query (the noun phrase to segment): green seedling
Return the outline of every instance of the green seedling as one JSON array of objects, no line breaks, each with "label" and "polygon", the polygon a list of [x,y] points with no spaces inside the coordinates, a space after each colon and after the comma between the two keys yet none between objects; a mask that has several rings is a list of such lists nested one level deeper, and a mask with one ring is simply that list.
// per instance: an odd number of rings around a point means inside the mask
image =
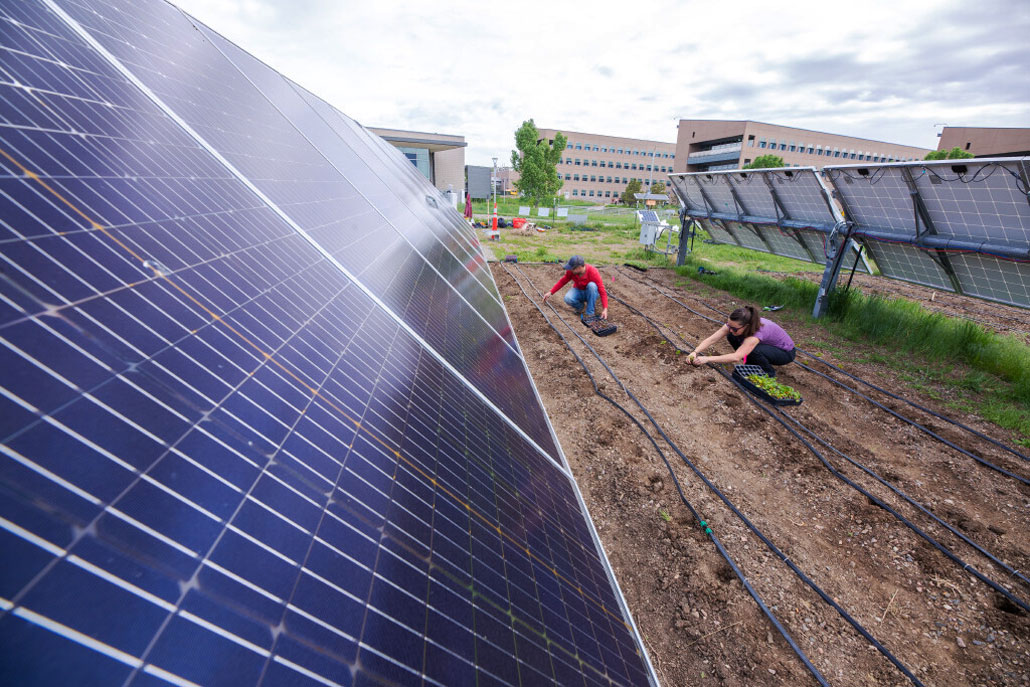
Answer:
[{"label": "green seedling", "polygon": [[671,515],[664,509],[660,509],[659,514],[662,519],[667,522],[671,521]]},{"label": "green seedling", "polygon": [[789,386],[781,383],[770,377],[763,375],[753,374],[747,376],[748,381],[772,397],[778,399],[787,399],[797,401],[801,399],[800,395],[796,390]]}]

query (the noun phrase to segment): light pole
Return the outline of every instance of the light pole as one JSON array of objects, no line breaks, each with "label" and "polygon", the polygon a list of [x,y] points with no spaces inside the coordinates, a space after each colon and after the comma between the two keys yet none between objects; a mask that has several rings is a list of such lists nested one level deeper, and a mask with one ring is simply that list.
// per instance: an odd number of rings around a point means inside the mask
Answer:
[{"label": "light pole", "polygon": [[497,157],[492,157],[493,167],[493,173],[492,177],[493,195],[494,204],[496,207],[496,200],[497,174]]},{"label": "light pole", "polygon": [[493,172],[492,176],[493,194],[494,205],[493,209],[492,228],[490,237],[493,241],[499,239],[498,226],[497,203],[496,197],[497,175],[497,157],[493,157]]}]

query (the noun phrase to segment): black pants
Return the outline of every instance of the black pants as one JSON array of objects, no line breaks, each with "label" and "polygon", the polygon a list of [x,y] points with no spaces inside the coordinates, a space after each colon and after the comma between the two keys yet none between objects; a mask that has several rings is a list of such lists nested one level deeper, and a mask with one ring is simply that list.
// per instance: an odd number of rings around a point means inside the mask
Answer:
[{"label": "black pants", "polygon": [[[760,342],[746,357],[746,363],[760,366],[769,376],[775,377],[777,375],[772,365],[785,365],[793,361],[796,356],[796,349],[786,351],[780,348]],[[738,349],[746,337],[738,336],[728,333],[726,338],[734,350]]]}]

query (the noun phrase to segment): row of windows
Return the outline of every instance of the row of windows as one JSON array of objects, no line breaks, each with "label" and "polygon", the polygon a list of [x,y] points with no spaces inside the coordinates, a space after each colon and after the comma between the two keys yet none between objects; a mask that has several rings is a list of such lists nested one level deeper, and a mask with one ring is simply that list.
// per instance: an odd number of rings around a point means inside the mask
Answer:
[{"label": "row of windows", "polygon": [[[653,151],[625,148],[627,149],[605,146],[601,146],[588,144],[574,143],[570,141],[567,144],[567,150],[581,150],[621,154],[651,156]],[[675,154],[664,152],[654,152],[654,158],[673,158]]]},{"label": "row of windows", "polygon": [[[574,197],[596,197],[602,197],[602,191],[598,190],[595,195],[595,190],[585,190],[573,189],[570,194]],[[613,192],[611,191],[603,191],[603,197],[608,198],[613,197]],[[616,198],[620,197],[620,193],[616,191],[614,195]]]},{"label": "row of windows", "polygon": [[[629,182],[639,180],[635,177],[629,178],[615,176],[617,177],[591,175],[567,174],[563,177],[560,173],[558,178],[567,181],[587,181],[605,183],[617,183],[628,184]],[[639,179],[642,183],[647,183],[648,179]]]},{"label": "row of windows", "polygon": [[[802,142],[798,143],[794,141],[778,141],[772,138],[768,141],[764,138],[758,138],[758,148],[791,152],[797,152],[805,154],[864,161],[881,162],[910,161],[917,158],[896,158],[876,153],[834,148],[827,146],[806,144]],[[748,147],[755,147],[755,136],[749,135]]]},{"label": "row of windows", "polygon": [[610,161],[584,160],[577,158],[573,161],[573,158],[565,158],[564,163],[569,165],[603,167],[621,169],[621,168],[644,171],[673,172],[672,166],[660,165],[629,163],[623,163],[619,161]]}]

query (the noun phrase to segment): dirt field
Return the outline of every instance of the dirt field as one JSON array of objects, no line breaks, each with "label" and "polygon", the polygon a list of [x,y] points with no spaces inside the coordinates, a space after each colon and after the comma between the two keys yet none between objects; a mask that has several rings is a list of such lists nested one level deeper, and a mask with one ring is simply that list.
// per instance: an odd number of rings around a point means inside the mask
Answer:
[{"label": "dirt field", "polygon": [[[642,280],[653,279],[699,313],[721,317],[702,302],[728,312],[738,305],[727,295],[696,284],[679,288],[671,271],[601,268],[609,291],[665,326],[663,335],[612,297],[609,318],[620,327],[613,337],[596,338],[554,297],[566,326],[546,304],[543,309],[584,360],[603,391],[645,425],[672,467],[672,475],[650,440],[627,416],[594,392],[591,381],[568,348],[517,285],[516,278],[535,300],[562,275],[556,265],[494,266],[493,270],[527,361],[663,685],[810,685],[819,683],[749,594],[716,548],[714,536],[816,670],[832,685],[1030,685],[1030,615],[962,567],[964,563],[1030,604],[1030,549],[1030,486],[984,465],[797,364],[782,368],[778,379],[800,391],[805,403],[784,411],[834,447],[809,440],[831,466],[962,560],[955,563],[885,509],[840,479],[808,448],[711,367],[692,368],[675,346],[688,350],[717,327],[671,301]],[[686,465],[572,331],[590,342],[688,460],[778,549],[915,676],[907,677],[782,561]],[[864,392],[978,457],[1027,480],[1030,474],[1027,461],[938,419],[865,388]],[[898,385],[886,369],[827,358],[852,373],[933,409],[933,403]],[[832,450],[862,464],[1018,573],[1007,571]],[[776,312],[773,316],[804,350],[827,337],[821,330]],[[936,410],[1013,447],[1013,436],[980,419]],[[713,530],[707,535],[678,494],[674,474],[685,498]],[[799,354],[797,359],[850,384],[856,383]],[[1030,321],[1012,326],[1030,331]]]}]

